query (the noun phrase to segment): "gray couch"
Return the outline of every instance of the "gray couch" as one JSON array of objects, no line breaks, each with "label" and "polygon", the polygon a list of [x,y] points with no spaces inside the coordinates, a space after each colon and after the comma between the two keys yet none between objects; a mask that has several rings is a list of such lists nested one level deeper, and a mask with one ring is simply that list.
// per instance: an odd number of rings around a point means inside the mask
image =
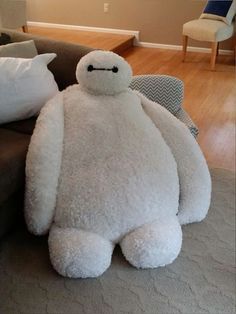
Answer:
[{"label": "gray couch", "polygon": [[[24,187],[24,177],[25,159],[29,143],[35,124],[36,118],[0,125],[0,238],[13,226],[15,222],[22,218]],[[30,39],[34,39],[38,53],[55,52],[58,56],[49,64],[49,68],[53,73],[60,90],[62,90],[72,84],[76,83],[75,70],[79,59],[93,49],[84,46],[57,41],[10,30],[0,28],[0,33],[4,33],[9,34],[13,43]],[[187,125],[194,136],[198,134],[198,130],[186,112],[182,109],[183,91],[183,83],[178,79],[169,76],[157,75],[139,76],[134,77],[130,87],[138,90],[142,92],[151,99],[159,103],[164,106]]]},{"label": "gray couch", "polygon": [[[24,191],[24,175],[25,159],[28,146],[35,124],[36,119],[32,118],[26,120],[0,125],[0,238],[13,226],[15,222],[22,218],[23,199]],[[5,33],[11,36],[11,42],[16,42],[33,39],[39,54],[49,52],[56,52],[57,58],[50,63],[49,68],[53,73],[60,90],[61,90],[72,84],[76,83],[75,70],[79,59],[93,49],[84,46],[57,41],[10,30],[0,28],[0,33]]]}]

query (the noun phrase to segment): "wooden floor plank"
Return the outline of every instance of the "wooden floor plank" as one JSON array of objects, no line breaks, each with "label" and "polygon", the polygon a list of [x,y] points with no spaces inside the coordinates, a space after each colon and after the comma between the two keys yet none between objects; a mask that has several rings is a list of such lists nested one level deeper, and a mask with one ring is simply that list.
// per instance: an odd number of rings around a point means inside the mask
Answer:
[{"label": "wooden floor plank", "polygon": [[210,71],[210,54],[200,53],[188,53],[184,64],[182,61],[182,53],[177,51],[135,47],[125,52],[123,55],[131,65],[135,75],[142,74],[163,74],[175,76],[183,80],[185,87],[184,107],[194,121],[198,126],[200,130],[198,141],[205,155],[210,166],[235,170],[235,128],[236,106],[236,74],[233,56],[221,56],[217,57],[216,71]]},{"label": "wooden floor plank", "polygon": [[[61,29],[54,28],[36,27],[31,26],[27,28],[29,32],[33,34],[47,37],[59,40],[62,40],[73,43],[78,43],[89,47],[106,50],[121,52],[122,46],[126,44],[125,49],[132,46],[132,42],[135,36],[131,35],[125,35],[105,33],[100,32],[98,33],[96,32],[75,30]],[[120,47],[120,49],[117,48]]]}]

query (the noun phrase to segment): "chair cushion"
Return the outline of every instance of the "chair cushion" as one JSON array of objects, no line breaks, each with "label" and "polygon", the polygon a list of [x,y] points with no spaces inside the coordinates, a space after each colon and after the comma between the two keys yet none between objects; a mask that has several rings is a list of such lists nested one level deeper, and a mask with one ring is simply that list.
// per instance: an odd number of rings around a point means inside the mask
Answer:
[{"label": "chair cushion", "polygon": [[174,116],[181,107],[183,99],[183,82],[179,79],[171,76],[165,75],[138,75],[134,76],[130,85],[130,88],[138,91],[145,95],[147,98],[161,105],[171,112]]},{"label": "chair cushion", "polygon": [[188,114],[181,108],[180,108],[178,112],[175,114],[176,118],[177,118],[183,123],[187,126],[191,133],[196,139],[199,133],[198,127],[196,126]]},{"label": "chair cushion", "polygon": [[29,135],[19,133],[5,129],[0,128],[0,183],[0,204],[7,200],[14,192],[24,185],[25,167],[25,160],[28,147],[30,139]]},{"label": "chair cushion", "polygon": [[183,25],[183,35],[189,36],[190,38],[201,41],[217,42],[225,40],[231,37],[232,37],[233,33],[234,33],[234,29],[233,25],[228,25],[221,21],[204,19],[196,19],[198,20],[193,20],[188,22]]}]

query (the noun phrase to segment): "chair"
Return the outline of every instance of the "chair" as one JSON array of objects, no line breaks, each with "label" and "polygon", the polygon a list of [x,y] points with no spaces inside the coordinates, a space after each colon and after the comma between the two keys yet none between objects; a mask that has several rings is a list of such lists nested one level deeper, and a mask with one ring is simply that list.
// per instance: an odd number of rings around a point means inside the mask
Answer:
[{"label": "chair", "polygon": [[2,27],[12,29],[16,29],[20,27],[22,27],[22,28],[24,32],[28,32],[27,24],[26,19],[26,1],[24,0],[0,0],[0,27]]},{"label": "chair", "polygon": [[199,132],[198,129],[189,116],[182,108],[182,104],[184,92],[184,88],[183,83],[181,80],[171,76],[163,75],[137,75],[139,76],[134,76],[130,85],[131,89],[140,91],[142,93],[148,98],[153,101],[163,106],[168,110],[182,122],[187,126],[194,137],[196,138]]},{"label": "chair", "polygon": [[[227,17],[214,14],[207,14],[213,9],[212,13],[220,14],[220,10],[226,9],[223,7],[221,8],[222,4],[224,6],[226,2],[222,1],[209,1],[203,13],[199,19],[193,20],[188,22],[183,25],[183,62],[185,61],[188,39],[189,37],[195,40],[211,42],[212,47],[211,58],[210,65],[211,63],[211,70],[215,70],[216,57],[218,53],[219,42],[223,41],[230,38],[234,35],[235,29],[233,19],[235,15],[236,11],[236,0],[227,2],[232,6],[227,9],[232,11],[229,13],[230,17],[228,19]],[[226,12],[222,15],[227,14]]]}]

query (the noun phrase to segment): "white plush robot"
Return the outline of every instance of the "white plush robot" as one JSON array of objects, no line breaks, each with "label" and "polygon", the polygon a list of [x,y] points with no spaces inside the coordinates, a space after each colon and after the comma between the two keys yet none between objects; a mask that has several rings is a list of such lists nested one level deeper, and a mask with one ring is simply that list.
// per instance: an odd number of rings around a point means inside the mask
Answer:
[{"label": "white plush robot", "polygon": [[181,224],[201,221],[206,215],[209,207],[211,190],[211,182],[207,164],[197,143],[187,128],[163,107],[147,99],[143,95],[128,88],[132,75],[131,68],[123,58],[111,52],[94,51],[82,58],[77,67],[76,74],[79,84],[68,88],[49,101],[40,113],[27,155],[26,178],[25,215],[28,227],[31,232],[38,235],[49,233],[49,248],[51,261],[55,269],[62,275],[77,278],[95,277],[100,275],[109,267],[114,246],[119,244],[126,259],[133,265],[139,268],[152,268],[169,264],[177,257],[181,249],[182,237]]}]

